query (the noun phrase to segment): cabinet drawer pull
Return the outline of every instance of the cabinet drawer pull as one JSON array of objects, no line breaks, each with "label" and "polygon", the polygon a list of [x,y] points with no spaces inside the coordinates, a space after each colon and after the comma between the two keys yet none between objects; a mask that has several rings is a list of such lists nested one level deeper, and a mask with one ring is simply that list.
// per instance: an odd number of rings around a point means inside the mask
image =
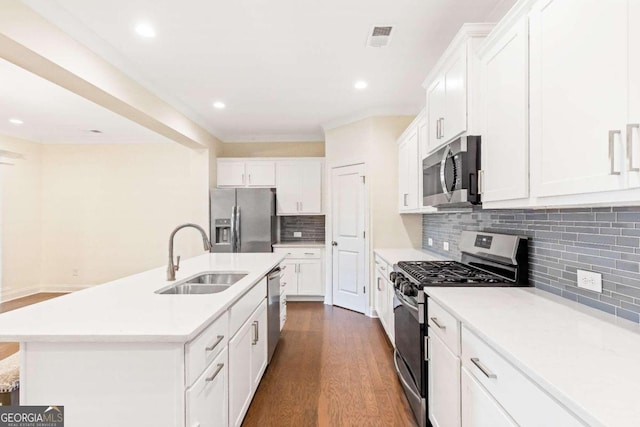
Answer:
[{"label": "cabinet drawer pull", "polygon": [[[628,166],[628,170],[632,172],[636,172],[640,171],[640,166],[636,166],[634,160],[634,141],[635,139],[636,144],[635,145],[640,144],[640,124],[627,124],[627,140]],[[634,139],[634,133],[637,137]]]},{"label": "cabinet drawer pull", "polygon": [[220,372],[224,366],[224,364],[217,364],[217,368],[213,374],[209,377],[205,379],[206,382],[210,382],[214,380]]},{"label": "cabinet drawer pull", "polygon": [[488,378],[493,379],[497,379],[497,375],[493,373],[481,364],[479,358],[470,358],[471,362]]},{"label": "cabinet drawer pull", "polygon": [[430,317],[431,321],[439,328],[443,330],[446,330],[446,326],[440,324],[437,318],[435,317]]},{"label": "cabinet drawer pull", "polygon": [[259,323],[258,321],[254,321],[252,325],[253,326],[254,336],[252,343],[252,345],[256,345],[259,340]]},{"label": "cabinet drawer pull", "polygon": [[617,160],[616,151],[617,144],[616,143],[616,136],[621,137],[621,130],[609,130],[609,149],[610,171],[610,175],[620,175],[621,173]]},{"label": "cabinet drawer pull", "polygon": [[304,255],[315,255],[315,253],[307,252],[305,252]]},{"label": "cabinet drawer pull", "polygon": [[380,282],[381,278],[379,276],[377,279],[377,290],[380,291],[381,291]]},{"label": "cabinet drawer pull", "polygon": [[224,338],[224,335],[218,335],[216,341],[211,345],[205,348],[206,351],[209,352],[214,350],[220,343]]}]

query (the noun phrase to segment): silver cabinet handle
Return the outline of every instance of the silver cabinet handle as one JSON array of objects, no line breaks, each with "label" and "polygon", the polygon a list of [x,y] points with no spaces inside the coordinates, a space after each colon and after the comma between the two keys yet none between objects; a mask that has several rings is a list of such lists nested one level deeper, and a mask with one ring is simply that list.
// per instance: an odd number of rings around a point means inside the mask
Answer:
[{"label": "silver cabinet handle", "polygon": [[404,193],[403,196],[403,206],[407,207],[406,206],[408,205],[407,196],[408,198],[408,193]]},{"label": "silver cabinet handle", "polygon": [[446,328],[446,326],[440,324],[437,318],[435,317],[430,317],[431,321],[439,328],[443,330],[447,329]]},{"label": "silver cabinet handle", "polygon": [[213,374],[205,379],[206,382],[210,382],[214,380],[221,371],[224,366],[224,364],[217,364],[217,368]]},{"label": "silver cabinet handle", "polygon": [[381,279],[379,276],[377,279],[377,290],[380,291],[381,291],[380,283]]},{"label": "silver cabinet handle", "polygon": [[376,260],[374,260],[374,262],[376,265],[380,265],[380,263]]},{"label": "silver cabinet handle", "polygon": [[444,125],[445,119],[444,117],[439,120],[441,120],[441,124],[440,128],[441,132],[441,138],[444,138],[445,134],[444,129]]},{"label": "silver cabinet handle", "polygon": [[440,119],[437,119],[436,126],[436,139],[440,139]]},{"label": "silver cabinet handle", "polygon": [[305,252],[304,255],[315,255],[315,253],[313,253]]},{"label": "silver cabinet handle", "polygon": [[386,271],[386,267],[381,265],[379,268],[381,269],[379,270]]},{"label": "silver cabinet handle", "polygon": [[304,203],[300,202],[300,211],[303,211],[303,204]]},{"label": "silver cabinet handle", "polygon": [[[627,142],[628,164],[629,162],[628,169],[629,171],[636,172],[640,171],[640,166],[635,166],[634,161],[634,139],[635,139],[637,145],[639,143],[638,139],[640,139],[640,124],[627,124]],[[633,138],[635,133],[639,138]]]},{"label": "silver cabinet handle", "polygon": [[258,321],[254,321],[252,325],[254,331],[254,335],[252,343],[252,345],[256,345],[259,340],[259,323]]},{"label": "silver cabinet handle", "polygon": [[484,195],[484,170],[478,170],[478,194],[482,195],[483,193]]},{"label": "silver cabinet handle", "polygon": [[245,182],[245,175],[243,172],[242,177],[242,183],[244,186]]},{"label": "silver cabinet handle", "polygon": [[213,351],[220,343],[224,338],[224,335],[218,335],[216,340],[214,343],[204,349],[208,352]]},{"label": "silver cabinet handle", "polygon": [[493,373],[481,364],[479,358],[470,358],[471,362],[488,378],[492,379],[496,379],[497,375]]},{"label": "silver cabinet handle", "polygon": [[621,136],[621,130],[609,130],[609,148],[610,170],[610,175],[620,175],[621,173],[619,169],[618,170],[618,165],[616,161],[616,155],[615,151],[616,145],[616,135]]}]

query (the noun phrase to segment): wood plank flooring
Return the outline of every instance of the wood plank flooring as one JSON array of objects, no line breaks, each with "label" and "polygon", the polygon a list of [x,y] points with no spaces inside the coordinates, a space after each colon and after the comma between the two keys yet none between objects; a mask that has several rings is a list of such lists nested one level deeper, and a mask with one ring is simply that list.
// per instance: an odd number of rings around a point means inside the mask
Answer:
[{"label": "wood plank flooring", "polygon": [[245,418],[242,426],[416,426],[411,411],[395,372],[393,361],[393,350],[378,320],[340,308],[317,303],[289,302],[287,306],[287,319],[279,344]]},{"label": "wood plank flooring", "polygon": [[[63,295],[65,293],[40,293],[36,294],[13,300],[1,303],[0,306],[0,313],[11,311],[22,307],[40,302]],[[3,359],[16,352],[19,350],[19,343],[0,343],[0,359]]]}]

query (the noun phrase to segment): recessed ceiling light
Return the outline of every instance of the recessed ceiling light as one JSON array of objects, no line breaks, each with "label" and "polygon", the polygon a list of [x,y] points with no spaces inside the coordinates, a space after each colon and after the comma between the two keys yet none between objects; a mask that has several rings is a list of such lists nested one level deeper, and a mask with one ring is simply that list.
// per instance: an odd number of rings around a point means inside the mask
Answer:
[{"label": "recessed ceiling light", "polygon": [[226,108],[226,106],[223,102],[217,101],[219,102],[214,102],[213,106],[217,109],[222,109]]},{"label": "recessed ceiling light", "polygon": [[361,90],[367,88],[368,86],[367,82],[363,81],[357,81],[354,85],[355,88]]},{"label": "recessed ceiling light", "polygon": [[136,25],[135,30],[141,37],[150,38],[154,38],[156,34],[154,29],[150,24],[146,23],[140,23]]},{"label": "recessed ceiling light", "polygon": [[9,122],[14,125],[22,125],[24,122],[21,120],[16,118],[13,118],[9,119]]}]

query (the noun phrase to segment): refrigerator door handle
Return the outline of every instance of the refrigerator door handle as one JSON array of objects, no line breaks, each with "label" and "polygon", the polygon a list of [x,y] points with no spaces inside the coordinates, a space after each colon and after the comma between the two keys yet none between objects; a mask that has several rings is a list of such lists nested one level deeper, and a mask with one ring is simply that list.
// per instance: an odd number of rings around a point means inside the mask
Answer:
[{"label": "refrigerator door handle", "polygon": [[241,252],[241,210],[239,206],[236,206],[236,240],[237,238],[236,247],[236,252]]},{"label": "refrigerator door handle", "polygon": [[230,235],[231,253],[236,252],[236,228],[235,209],[236,209],[235,205],[233,205],[231,210],[230,229]]}]

